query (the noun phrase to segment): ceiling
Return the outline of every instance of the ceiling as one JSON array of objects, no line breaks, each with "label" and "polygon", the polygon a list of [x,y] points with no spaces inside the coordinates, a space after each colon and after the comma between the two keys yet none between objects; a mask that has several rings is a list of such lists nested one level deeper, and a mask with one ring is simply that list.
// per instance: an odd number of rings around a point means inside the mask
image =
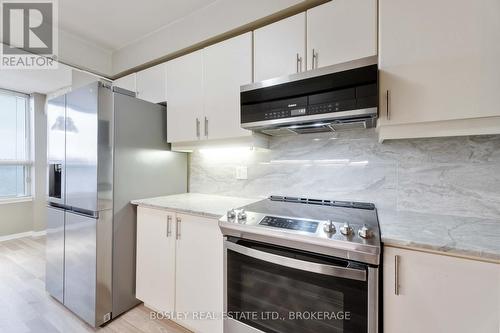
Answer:
[{"label": "ceiling", "polygon": [[59,13],[59,28],[69,33],[95,43],[100,46],[113,51],[140,39],[164,26],[169,24],[191,13],[216,1],[217,0],[151,0],[135,1],[113,0],[61,0],[58,7]]},{"label": "ceiling", "polygon": [[59,64],[58,69],[48,70],[28,70],[14,69],[8,70],[2,69],[0,77],[0,88],[29,94],[35,92],[46,94],[67,87],[71,86],[72,80],[72,72],[70,68],[62,64]]}]

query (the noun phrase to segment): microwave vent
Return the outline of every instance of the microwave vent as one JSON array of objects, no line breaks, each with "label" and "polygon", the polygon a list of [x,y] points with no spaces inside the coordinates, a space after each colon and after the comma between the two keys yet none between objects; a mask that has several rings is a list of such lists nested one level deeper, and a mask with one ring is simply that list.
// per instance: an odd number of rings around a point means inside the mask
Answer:
[{"label": "microwave vent", "polygon": [[259,131],[262,133],[271,136],[285,136],[294,135],[299,134],[286,127],[282,127],[278,128],[273,128],[263,129]]},{"label": "microwave vent", "polygon": [[333,122],[329,125],[332,130],[335,131],[347,130],[360,129],[365,129],[367,128],[367,124],[366,120],[354,120],[352,121]]},{"label": "microwave vent", "polygon": [[291,128],[290,130],[297,134],[308,134],[319,133],[335,131],[330,125],[331,124],[324,124],[326,125],[316,126],[307,126],[295,128]]}]

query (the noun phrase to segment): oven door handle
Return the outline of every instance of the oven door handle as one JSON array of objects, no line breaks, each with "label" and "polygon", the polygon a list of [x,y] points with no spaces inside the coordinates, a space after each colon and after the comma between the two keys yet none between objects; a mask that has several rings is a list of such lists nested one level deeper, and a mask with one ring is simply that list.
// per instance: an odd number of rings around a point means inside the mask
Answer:
[{"label": "oven door handle", "polygon": [[271,263],[278,265],[309,272],[354,280],[363,281],[367,281],[367,274],[365,269],[358,269],[339,266],[322,264],[300,260],[277,255],[257,250],[247,247],[239,245],[229,241],[225,241],[225,247],[228,249],[243,255]]}]

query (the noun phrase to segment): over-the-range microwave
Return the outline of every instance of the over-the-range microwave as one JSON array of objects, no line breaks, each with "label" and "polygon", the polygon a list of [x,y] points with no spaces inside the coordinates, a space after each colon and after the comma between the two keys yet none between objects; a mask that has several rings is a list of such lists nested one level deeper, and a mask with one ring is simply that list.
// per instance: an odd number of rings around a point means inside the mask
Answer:
[{"label": "over-the-range microwave", "polygon": [[241,87],[241,127],[269,135],[280,135],[310,133],[356,128],[367,128],[375,126],[378,113],[378,73],[377,58],[375,56],[317,69],[246,85]]}]

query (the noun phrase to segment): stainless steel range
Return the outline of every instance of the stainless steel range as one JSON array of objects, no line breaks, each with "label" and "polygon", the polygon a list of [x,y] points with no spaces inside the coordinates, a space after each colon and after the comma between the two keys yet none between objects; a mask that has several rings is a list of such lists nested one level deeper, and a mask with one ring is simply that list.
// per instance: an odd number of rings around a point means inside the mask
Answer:
[{"label": "stainless steel range", "polygon": [[379,331],[379,269],[381,249],[379,228],[376,208],[373,204],[365,203],[272,196],[267,199],[230,211],[218,222],[225,237],[224,244],[225,265],[224,280],[224,309],[227,314],[224,323],[224,333],[266,332],[279,333],[366,332],[373,333]]}]

